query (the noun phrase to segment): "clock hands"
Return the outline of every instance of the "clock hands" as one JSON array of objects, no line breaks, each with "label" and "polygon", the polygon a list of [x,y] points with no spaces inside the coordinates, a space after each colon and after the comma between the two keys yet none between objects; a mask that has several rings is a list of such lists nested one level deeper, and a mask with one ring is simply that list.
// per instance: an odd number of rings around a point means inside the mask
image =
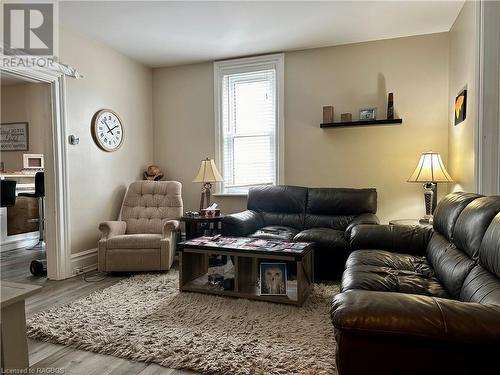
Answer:
[{"label": "clock hands", "polygon": [[108,126],[108,130],[109,129],[107,133],[111,133],[113,135],[115,134],[111,131],[118,127],[118,125],[117,125],[115,126],[114,127],[110,129]]},{"label": "clock hands", "polygon": [[108,132],[111,130],[107,123],[106,119],[104,118],[103,120],[108,130]]}]

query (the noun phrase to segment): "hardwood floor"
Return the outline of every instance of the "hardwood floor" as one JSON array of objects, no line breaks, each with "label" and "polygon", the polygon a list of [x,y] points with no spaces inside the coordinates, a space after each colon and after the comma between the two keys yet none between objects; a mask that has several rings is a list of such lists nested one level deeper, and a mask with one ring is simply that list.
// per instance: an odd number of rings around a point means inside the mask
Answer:
[{"label": "hardwood floor", "polygon": [[[46,373],[78,375],[179,375],[195,374],[196,372],[171,369],[154,364],[140,362],[79,350],[64,346],[29,339],[28,343],[30,355],[30,366],[34,373]],[[41,285],[42,291],[26,300],[26,313],[28,318],[50,307],[68,303],[96,291],[110,286],[122,280],[127,275],[109,275],[101,281],[91,282],[85,281],[81,276],[61,281],[55,281],[49,280],[45,277],[35,277],[30,274],[29,265],[32,260],[43,258],[43,252],[39,249],[28,250],[23,248],[6,252],[0,253],[0,276],[1,280]]]}]

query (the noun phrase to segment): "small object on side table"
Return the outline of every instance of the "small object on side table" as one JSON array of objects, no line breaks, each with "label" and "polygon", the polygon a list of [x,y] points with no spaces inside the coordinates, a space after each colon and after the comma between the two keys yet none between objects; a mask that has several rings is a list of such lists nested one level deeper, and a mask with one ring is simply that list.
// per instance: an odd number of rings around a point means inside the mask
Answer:
[{"label": "small object on side table", "polygon": [[391,220],[389,221],[389,225],[408,225],[421,226],[425,227],[432,226],[432,218],[429,222],[425,222],[420,219],[394,219],[396,220]]}]

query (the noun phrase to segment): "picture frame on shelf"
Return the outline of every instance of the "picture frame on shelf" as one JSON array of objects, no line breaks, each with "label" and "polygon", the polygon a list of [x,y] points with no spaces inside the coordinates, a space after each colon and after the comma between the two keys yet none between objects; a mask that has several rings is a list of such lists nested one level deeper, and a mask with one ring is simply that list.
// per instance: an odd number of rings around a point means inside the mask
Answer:
[{"label": "picture frame on shelf", "polygon": [[366,121],[372,120],[376,120],[376,116],[377,110],[376,108],[367,108],[363,109],[360,109],[359,114],[359,120]]}]

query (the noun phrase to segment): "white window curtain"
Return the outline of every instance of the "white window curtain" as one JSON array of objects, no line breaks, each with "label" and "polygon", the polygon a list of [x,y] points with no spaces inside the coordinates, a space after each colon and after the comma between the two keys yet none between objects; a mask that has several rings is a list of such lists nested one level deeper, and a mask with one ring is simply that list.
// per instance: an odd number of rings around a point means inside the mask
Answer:
[{"label": "white window curtain", "polygon": [[268,55],[261,58],[242,59],[216,63],[214,67],[215,84],[218,89],[216,95],[216,143],[218,147],[216,160],[222,171],[224,180],[218,192],[224,194],[245,194],[251,186],[279,184],[280,180],[281,159],[279,154],[282,150],[281,110],[282,102],[281,96],[282,92],[282,55],[273,55],[270,60]]}]

